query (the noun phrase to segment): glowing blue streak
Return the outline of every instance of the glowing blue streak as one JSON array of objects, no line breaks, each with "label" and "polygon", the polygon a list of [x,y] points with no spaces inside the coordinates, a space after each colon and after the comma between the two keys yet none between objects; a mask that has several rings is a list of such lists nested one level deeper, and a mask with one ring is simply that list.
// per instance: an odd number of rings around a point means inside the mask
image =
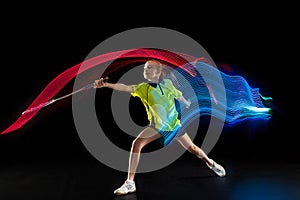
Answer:
[{"label": "glowing blue streak", "polygon": [[[236,124],[245,120],[255,119],[256,120],[269,120],[271,117],[271,108],[267,108],[263,103],[263,100],[272,100],[272,98],[262,97],[259,92],[259,88],[251,88],[245,79],[241,76],[234,75],[234,76],[223,73],[213,66],[203,62],[194,63],[196,68],[200,73],[196,77],[192,77],[179,69],[181,76],[177,76],[179,82],[182,87],[178,88],[182,91],[185,97],[191,100],[191,103],[198,106],[191,106],[189,110],[184,109],[186,113],[182,119],[182,123],[188,123],[188,124],[196,118],[202,115],[210,115],[220,119],[225,120],[225,124],[232,125]],[[218,104],[213,106],[214,102],[207,86],[211,87]],[[215,78],[214,74],[220,74],[220,75],[224,83],[220,83],[217,78]],[[191,85],[194,91],[190,91]],[[225,96],[221,94],[226,94],[226,98]],[[176,70],[174,74],[176,75]]]}]

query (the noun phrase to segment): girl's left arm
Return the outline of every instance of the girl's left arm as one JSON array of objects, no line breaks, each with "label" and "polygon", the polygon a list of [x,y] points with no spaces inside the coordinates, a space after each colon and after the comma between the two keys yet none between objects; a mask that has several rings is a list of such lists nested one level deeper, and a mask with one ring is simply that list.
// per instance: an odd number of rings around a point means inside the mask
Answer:
[{"label": "girl's left arm", "polygon": [[186,106],[186,108],[189,108],[191,103],[191,101],[184,98],[184,96],[181,96],[177,98],[177,100],[183,102]]}]

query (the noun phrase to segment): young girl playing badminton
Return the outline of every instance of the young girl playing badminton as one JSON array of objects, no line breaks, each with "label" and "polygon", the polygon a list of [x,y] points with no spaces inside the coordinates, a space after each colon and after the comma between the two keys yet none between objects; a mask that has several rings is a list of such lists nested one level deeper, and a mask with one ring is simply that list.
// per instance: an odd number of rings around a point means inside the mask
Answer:
[{"label": "young girl playing badminton", "polygon": [[224,168],[208,157],[204,151],[193,143],[189,136],[186,132],[178,131],[182,125],[178,117],[178,112],[176,108],[174,98],[186,105],[186,109],[190,107],[191,102],[187,100],[183,97],[182,92],[175,88],[171,80],[166,78],[164,67],[159,61],[151,59],[146,62],[144,66],[144,70],[143,74],[145,79],[149,81],[150,83],[143,82],[137,85],[127,85],[120,83],[108,83],[102,78],[94,81],[94,87],[97,88],[107,87],[113,89],[130,93],[132,96],[139,97],[145,106],[150,124],[143,130],[139,134],[135,139],[132,144],[129,160],[128,174],[127,179],[122,186],[114,191],[114,194],[119,195],[135,192],[136,188],[134,178],[140,157],[140,153],[143,147],[153,141],[159,139],[163,141],[164,147],[172,142],[171,141],[176,140],[188,151],[204,161],[210,169],[212,169],[217,175],[222,177],[226,175]]}]

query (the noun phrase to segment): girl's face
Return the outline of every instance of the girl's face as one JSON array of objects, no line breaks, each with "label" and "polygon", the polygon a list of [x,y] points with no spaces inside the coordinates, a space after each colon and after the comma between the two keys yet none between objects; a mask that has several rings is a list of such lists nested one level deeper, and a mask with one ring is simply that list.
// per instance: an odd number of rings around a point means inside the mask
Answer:
[{"label": "girl's face", "polygon": [[153,61],[147,61],[144,66],[144,73],[143,71],[144,78],[148,80],[153,82],[157,82],[159,79],[161,73],[161,69],[159,64],[157,62]]}]

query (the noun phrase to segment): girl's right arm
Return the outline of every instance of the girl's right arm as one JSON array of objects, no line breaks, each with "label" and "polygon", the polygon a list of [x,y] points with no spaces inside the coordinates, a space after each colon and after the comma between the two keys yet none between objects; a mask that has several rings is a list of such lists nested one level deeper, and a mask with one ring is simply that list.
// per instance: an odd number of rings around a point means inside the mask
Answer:
[{"label": "girl's right arm", "polygon": [[134,87],[130,86],[120,83],[111,83],[105,82],[103,78],[98,79],[100,80],[95,80],[94,84],[94,88],[99,88],[106,87],[116,90],[132,93],[133,92],[133,88]]}]

